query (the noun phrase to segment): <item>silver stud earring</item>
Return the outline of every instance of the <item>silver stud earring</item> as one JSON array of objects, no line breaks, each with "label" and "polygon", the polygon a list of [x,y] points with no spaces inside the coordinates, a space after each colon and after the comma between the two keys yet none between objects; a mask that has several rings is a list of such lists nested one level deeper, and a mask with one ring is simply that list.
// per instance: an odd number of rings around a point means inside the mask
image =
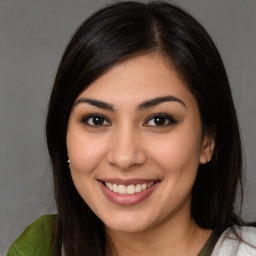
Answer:
[{"label": "silver stud earring", "polygon": [[70,163],[69,156],[67,154],[68,159],[67,162],[70,168]]},{"label": "silver stud earring", "polygon": [[209,163],[211,159],[207,158],[206,157],[206,162]]}]

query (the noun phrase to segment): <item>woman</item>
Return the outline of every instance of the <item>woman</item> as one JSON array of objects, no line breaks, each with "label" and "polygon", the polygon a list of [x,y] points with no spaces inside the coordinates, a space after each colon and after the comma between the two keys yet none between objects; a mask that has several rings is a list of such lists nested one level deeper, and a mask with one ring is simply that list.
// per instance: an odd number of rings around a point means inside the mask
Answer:
[{"label": "woman", "polygon": [[256,255],[255,241],[256,233],[254,228],[244,226],[235,208],[235,200],[242,200],[241,145],[238,124],[229,84],[223,64],[214,43],[199,23],[179,8],[162,2],[148,3],[124,2],[109,6],[97,12],[82,24],[72,38],[62,58],[56,77],[49,105],[46,129],[47,142],[53,170],[56,203],[58,212],[56,216],[44,216],[31,225],[11,247],[8,255],[70,255],[238,255]]}]

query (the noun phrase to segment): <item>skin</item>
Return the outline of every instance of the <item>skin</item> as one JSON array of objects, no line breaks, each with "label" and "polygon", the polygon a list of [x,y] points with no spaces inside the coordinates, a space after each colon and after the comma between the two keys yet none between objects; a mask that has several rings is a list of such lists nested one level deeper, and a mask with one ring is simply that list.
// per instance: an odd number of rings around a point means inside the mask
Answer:
[{"label": "skin", "polygon": [[[211,231],[199,228],[193,220],[190,213],[191,201],[191,192],[196,176],[199,164],[205,164],[211,158],[214,147],[214,139],[206,134],[202,134],[200,115],[197,102],[177,73],[170,67],[162,56],[156,53],[151,53],[129,59],[116,65],[91,84],[88,88],[80,94],[75,102],[70,115],[67,134],[67,144],[71,174],[75,185],[82,198],[95,213],[105,224],[108,244],[107,255],[197,255],[210,235]],[[159,181],[149,196],[144,200],[134,205],[118,205],[109,200],[103,192],[99,182],[108,179],[120,179],[124,181],[130,179],[146,179]],[[144,103],[156,98],[171,96],[171,100],[159,102],[146,107]],[[87,115],[99,114],[105,117],[100,119],[100,125],[95,125],[96,119]],[[162,113],[169,117],[161,116],[159,121],[151,115]],[[109,104],[95,104],[87,99],[103,102]]]}]

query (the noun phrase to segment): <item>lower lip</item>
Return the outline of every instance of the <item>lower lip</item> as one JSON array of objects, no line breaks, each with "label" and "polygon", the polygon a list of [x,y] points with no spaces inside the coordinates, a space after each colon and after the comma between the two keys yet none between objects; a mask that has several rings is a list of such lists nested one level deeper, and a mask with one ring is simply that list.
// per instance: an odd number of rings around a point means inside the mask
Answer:
[{"label": "lower lip", "polygon": [[112,202],[118,205],[125,206],[130,206],[135,205],[143,201],[150,196],[153,191],[154,191],[158,184],[158,183],[155,184],[151,187],[146,189],[146,190],[139,192],[141,193],[136,193],[132,195],[124,194],[118,194],[108,189],[103,183],[99,181],[100,186],[105,196]]}]

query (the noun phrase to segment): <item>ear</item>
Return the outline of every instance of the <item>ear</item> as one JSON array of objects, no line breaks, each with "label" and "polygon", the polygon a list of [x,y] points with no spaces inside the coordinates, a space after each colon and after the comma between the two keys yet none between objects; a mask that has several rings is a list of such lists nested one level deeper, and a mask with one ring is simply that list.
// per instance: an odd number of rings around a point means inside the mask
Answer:
[{"label": "ear", "polygon": [[200,164],[205,164],[211,160],[214,151],[215,145],[215,138],[214,133],[209,133],[206,132],[202,141],[201,151],[200,158]]}]

